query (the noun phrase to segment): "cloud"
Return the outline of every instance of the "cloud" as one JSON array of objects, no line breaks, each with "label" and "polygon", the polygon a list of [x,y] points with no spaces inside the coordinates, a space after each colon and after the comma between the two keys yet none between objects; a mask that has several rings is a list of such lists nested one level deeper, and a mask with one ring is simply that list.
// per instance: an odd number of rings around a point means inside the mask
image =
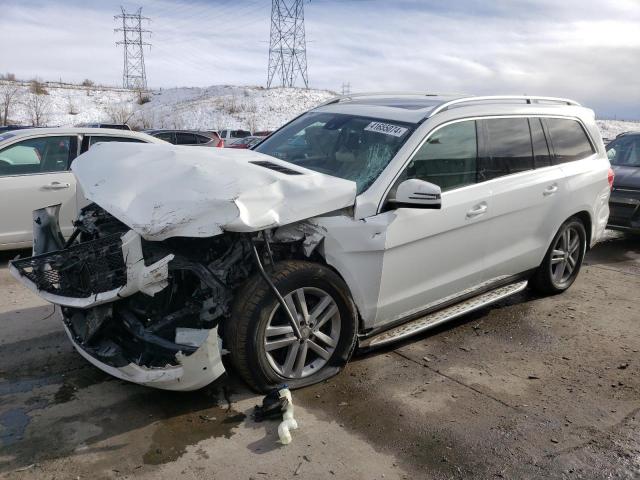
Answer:
[{"label": "cloud", "polygon": [[[353,91],[406,90],[483,94],[500,93],[523,93],[571,97],[595,109],[602,117],[640,118],[640,34],[640,11],[637,0],[610,0],[606,2],[585,2],[581,0],[497,0],[492,2],[469,0],[443,2],[439,0],[312,0],[305,5],[309,74],[311,86],[338,90],[342,82],[349,81]],[[171,1],[139,0],[139,4],[124,5],[131,12],[142,4],[144,14],[150,17],[152,49],[144,51],[150,86],[158,87],[223,84],[264,84],[266,80],[270,6],[269,0]],[[85,76],[102,83],[120,84],[122,72],[122,51],[113,44],[117,39],[113,15],[119,13],[119,2],[4,0],[0,22],[0,42],[8,46],[0,57],[0,70],[12,71],[23,77],[38,75],[48,79],[82,80]]]}]

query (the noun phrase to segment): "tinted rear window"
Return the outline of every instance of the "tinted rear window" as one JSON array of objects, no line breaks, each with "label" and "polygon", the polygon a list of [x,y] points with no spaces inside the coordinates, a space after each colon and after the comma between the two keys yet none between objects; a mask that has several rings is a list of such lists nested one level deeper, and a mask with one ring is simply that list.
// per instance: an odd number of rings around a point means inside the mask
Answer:
[{"label": "tinted rear window", "polygon": [[545,119],[551,139],[557,163],[564,163],[579,160],[587,157],[591,155],[595,152],[581,124],[575,120],[568,119],[549,118]]},{"label": "tinted rear window", "polygon": [[486,138],[483,158],[480,159],[479,180],[483,181],[502,176],[533,169],[533,153],[528,120],[524,118],[481,119],[480,123],[484,125]]},{"label": "tinted rear window", "polygon": [[179,145],[193,145],[198,143],[194,134],[182,132],[176,132],[176,144]]},{"label": "tinted rear window", "polygon": [[91,136],[89,140],[89,146],[93,145],[100,142],[115,142],[136,143],[146,143],[139,139],[128,137],[104,136]]}]

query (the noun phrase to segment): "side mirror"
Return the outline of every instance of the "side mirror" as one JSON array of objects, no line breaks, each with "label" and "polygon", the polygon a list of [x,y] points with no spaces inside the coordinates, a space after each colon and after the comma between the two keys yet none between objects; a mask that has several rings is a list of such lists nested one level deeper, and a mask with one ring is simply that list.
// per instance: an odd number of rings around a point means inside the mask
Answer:
[{"label": "side mirror", "polygon": [[388,200],[398,208],[410,208],[437,209],[441,209],[441,188],[432,183],[417,179],[409,179],[402,182],[397,188],[395,198]]}]

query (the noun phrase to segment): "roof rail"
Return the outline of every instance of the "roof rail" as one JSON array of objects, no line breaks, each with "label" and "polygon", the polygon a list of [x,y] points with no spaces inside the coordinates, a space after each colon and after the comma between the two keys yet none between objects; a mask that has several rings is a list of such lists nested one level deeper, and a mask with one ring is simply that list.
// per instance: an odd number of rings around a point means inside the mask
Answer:
[{"label": "roof rail", "polygon": [[401,91],[399,92],[390,91],[386,92],[367,92],[342,95],[338,95],[317,106],[320,107],[356,98],[363,97],[386,96],[414,96],[437,97],[453,97],[458,98],[460,97],[452,94],[443,94],[420,92]]},{"label": "roof rail", "polygon": [[553,97],[527,96],[512,95],[510,96],[474,96],[455,99],[445,102],[437,107],[430,113],[429,118],[441,112],[459,104],[477,102],[490,102],[499,103],[506,100],[520,100],[525,102],[528,104],[546,102],[551,102],[575,106],[582,106],[577,102],[569,99]]}]

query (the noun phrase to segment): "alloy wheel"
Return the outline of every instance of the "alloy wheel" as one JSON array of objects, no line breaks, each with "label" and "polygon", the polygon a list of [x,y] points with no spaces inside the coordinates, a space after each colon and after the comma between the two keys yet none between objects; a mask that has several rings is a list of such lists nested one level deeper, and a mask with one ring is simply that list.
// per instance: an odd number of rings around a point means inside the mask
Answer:
[{"label": "alloy wheel", "polygon": [[279,304],[272,311],[263,334],[263,343],[269,365],[283,378],[304,378],[317,372],[325,366],[331,357],[339,341],[341,322],[339,310],[335,300],[324,290],[313,287],[302,287],[284,296],[284,300],[299,326],[301,338],[296,337],[287,317]]},{"label": "alloy wheel", "polygon": [[580,235],[577,229],[568,225],[557,239],[552,251],[551,260],[551,273],[553,282],[558,286],[568,281],[577,267],[580,259],[580,247],[581,243],[580,239]]}]

